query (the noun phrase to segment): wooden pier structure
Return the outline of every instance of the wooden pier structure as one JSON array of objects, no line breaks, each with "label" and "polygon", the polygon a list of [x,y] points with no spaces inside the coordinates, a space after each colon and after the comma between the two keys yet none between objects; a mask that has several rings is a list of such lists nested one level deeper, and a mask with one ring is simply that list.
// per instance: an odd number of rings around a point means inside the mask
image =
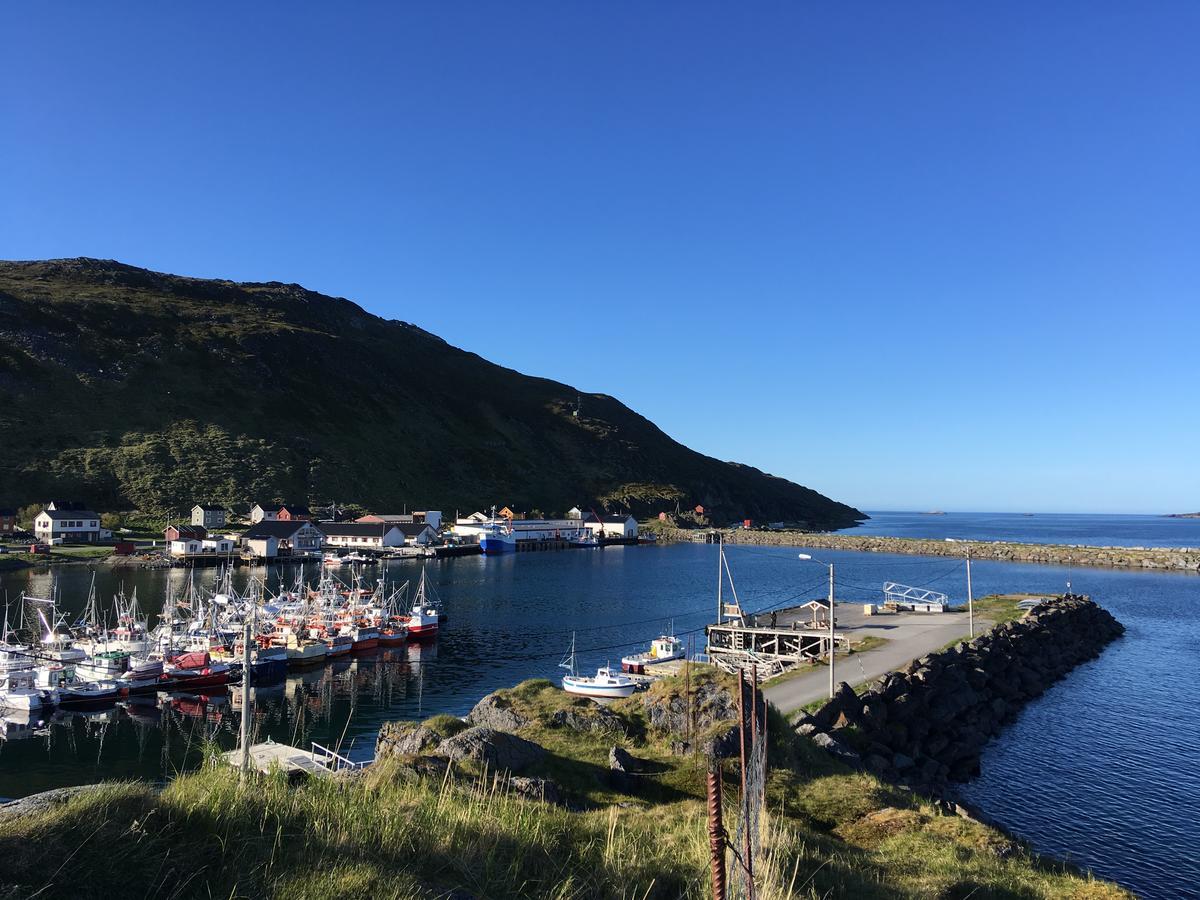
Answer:
[{"label": "wooden pier structure", "polygon": [[[728,672],[747,671],[756,666],[760,681],[775,677],[803,664],[808,664],[829,654],[830,631],[788,626],[781,627],[748,625],[741,619],[736,620],[710,625],[706,629],[708,639],[706,651],[711,663]],[[843,635],[835,635],[834,641],[839,648],[848,648],[848,640]]]}]

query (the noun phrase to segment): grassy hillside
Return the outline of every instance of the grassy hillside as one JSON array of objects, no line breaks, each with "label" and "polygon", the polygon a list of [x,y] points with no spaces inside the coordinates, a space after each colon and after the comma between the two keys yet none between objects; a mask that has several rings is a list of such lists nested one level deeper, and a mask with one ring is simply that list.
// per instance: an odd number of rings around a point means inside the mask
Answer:
[{"label": "grassy hillside", "polygon": [[170,276],[107,261],[76,259],[38,262],[0,262],[0,500],[10,506],[62,495],[84,499],[96,506],[163,514],[203,499],[234,503],[256,500],[354,501],[378,508],[474,509],[494,503],[552,512],[583,502],[650,514],[703,504],[718,517],[800,521],[812,527],[842,526],[862,514],[792,482],[692,452],[610,396],[586,393],[576,416],[577,389],[496,366],[410,324],[377,318],[350,302],[281,283],[247,284]]},{"label": "grassy hillside", "polygon": [[[160,794],[140,784],[113,785],[45,811],[0,819],[0,896],[210,898],[507,898],[668,900],[710,897],[703,795],[704,759],[671,755],[670,735],[650,729],[638,696],[609,707],[628,736],[553,726],[555,711],[589,712],[588,704],[537,680],[503,693],[512,711],[530,720],[518,733],[544,744],[549,753],[534,774],[549,776],[568,791],[573,810],[516,796],[496,774],[462,767],[419,774],[404,758],[389,758],[358,778],[320,778],[291,789],[282,776],[259,778],[243,788],[232,770],[216,767],[177,779]],[[760,900],[791,898],[1005,900],[1125,900],[1129,893],[1058,863],[1038,858],[1010,837],[981,823],[940,813],[930,802],[845,768],[795,734],[773,713],[767,810],[755,875]],[[661,770],[620,789],[608,784],[608,750],[616,741]],[[736,762],[727,763],[725,822],[732,829],[737,809]],[[654,686],[655,693],[681,700],[684,686],[676,678]]]}]

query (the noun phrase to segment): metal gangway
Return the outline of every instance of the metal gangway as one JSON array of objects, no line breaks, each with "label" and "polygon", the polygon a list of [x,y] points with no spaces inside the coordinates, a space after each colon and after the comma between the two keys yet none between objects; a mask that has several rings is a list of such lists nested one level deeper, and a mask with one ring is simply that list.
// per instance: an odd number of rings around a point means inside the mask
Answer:
[{"label": "metal gangway", "polygon": [[899,609],[934,611],[944,611],[949,602],[949,597],[944,593],[905,585],[889,581],[883,584],[884,604]]}]

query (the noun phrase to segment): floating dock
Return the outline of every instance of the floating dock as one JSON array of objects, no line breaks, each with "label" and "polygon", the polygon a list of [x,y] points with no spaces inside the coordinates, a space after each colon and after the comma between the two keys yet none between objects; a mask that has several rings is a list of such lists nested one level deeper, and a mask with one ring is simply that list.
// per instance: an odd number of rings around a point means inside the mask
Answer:
[{"label": "floating dock", "polygon": [[[268,774],[276,768],[289,776],[300,774],[328,774],[330,770],[326,754],[316,750],[307,751],[288,745],[268,741],[251,745],[249,753],[250,757],[250,768],[263,774]],[[224,761],[236,768],[240,768],[242,760],[242,752],[240,748],[223,754]]]}]

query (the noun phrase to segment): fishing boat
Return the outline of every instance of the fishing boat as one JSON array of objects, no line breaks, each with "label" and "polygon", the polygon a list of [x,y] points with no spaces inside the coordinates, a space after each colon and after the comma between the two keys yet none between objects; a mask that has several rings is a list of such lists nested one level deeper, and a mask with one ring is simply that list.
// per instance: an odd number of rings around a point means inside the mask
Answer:
[{"label": "fishing boat", "polygon": [[425,572],[422,568],[421,577],[412,608],[407,617],[405,623],[409,636],[420,638],[434,635],[438,632],[440,618],[438,610],[428,604]]},{"label": "fishing boat", "polygon": [[516,538],[511,523],[506,520],[497,520],[493,506],[491,520],[486,525],[480,537],[480,548],[482,553],[492,555],[516,551]]},{"label": "fishing boat", "polygon": [[350,635],[352,642],[352,651],[358,652],[376,648],[380,643],[380,631],[377,627],[360,622],[356,622],[349,625],[343,626],[342,633]]},{"label": "fishing boat", "polygon": [[648,651],[623,657],[621,663],[624,672],[638,674],[644,674],[647,669],[666,662],[683,658],[686,654],[686,649],[683,642],[673,635],[663,635],[652,641]]},{"label": "fishing boat", "polygon": [[322,640],[326,647],[326,654],[327,658],[334,658],[351,652],[353,648],[353,638],[348,634],[337,633],[335,634],[327,634]]},{"label": "fishing boat", "polygon": [[599,667],[595,676],[580,676],[577,672],[575,646],[575,637],[573,633],[569,654],[560,664],[560,668],[568,669],[569,674],[562,678],[562,689],[568,693],[598,699],[617,699],[631,696],[636,688],[636,683],[629,677],[613,670],[608,666]]},{"label": "fishing boat", "polygon": [[172,686],[185,690],[194,690],[201,687],[215,687],[227,684],[231,677],[231,667],[227,664],[212,661],[208,652],[195,651],[182,654],[164,664],[164,675],[176,684]]},{"label": "fishing boat", "polygon": [[569,545],[574,548],[597,548],[601,546],[598,537],[592,532],[587,534],[579,534],[568,541]]},{"label": "fishing boat", "polygon": [[0,708],[25,711],[39,709],[43,704],[41,692],[35,683],[34,671],[29,668],[0,670]]},{"label": "fishing boat", "polygon": [[323,556],[323,565],[330,567],[337,567],[346,564],[347,560],[335,553],[328,553]]},{"label": "fishing boat", "polygon": [[354,551],[340,558],[341,564],[362,564],[371,562],[374,560],[358,551]]},{"label": "fishing boat", "polygon": [[60,687],[58,705],[62,707],[96,705],[111,703],[117,701],[121,695],[120,686],[114,681],[78,681],[65,684]]},{"label": "fishing boat", "polygon": [[84,680],[106,681],[120,678],[128,669],[130,653],[119,650],[98,651],[76,664],[78,675]]}]

